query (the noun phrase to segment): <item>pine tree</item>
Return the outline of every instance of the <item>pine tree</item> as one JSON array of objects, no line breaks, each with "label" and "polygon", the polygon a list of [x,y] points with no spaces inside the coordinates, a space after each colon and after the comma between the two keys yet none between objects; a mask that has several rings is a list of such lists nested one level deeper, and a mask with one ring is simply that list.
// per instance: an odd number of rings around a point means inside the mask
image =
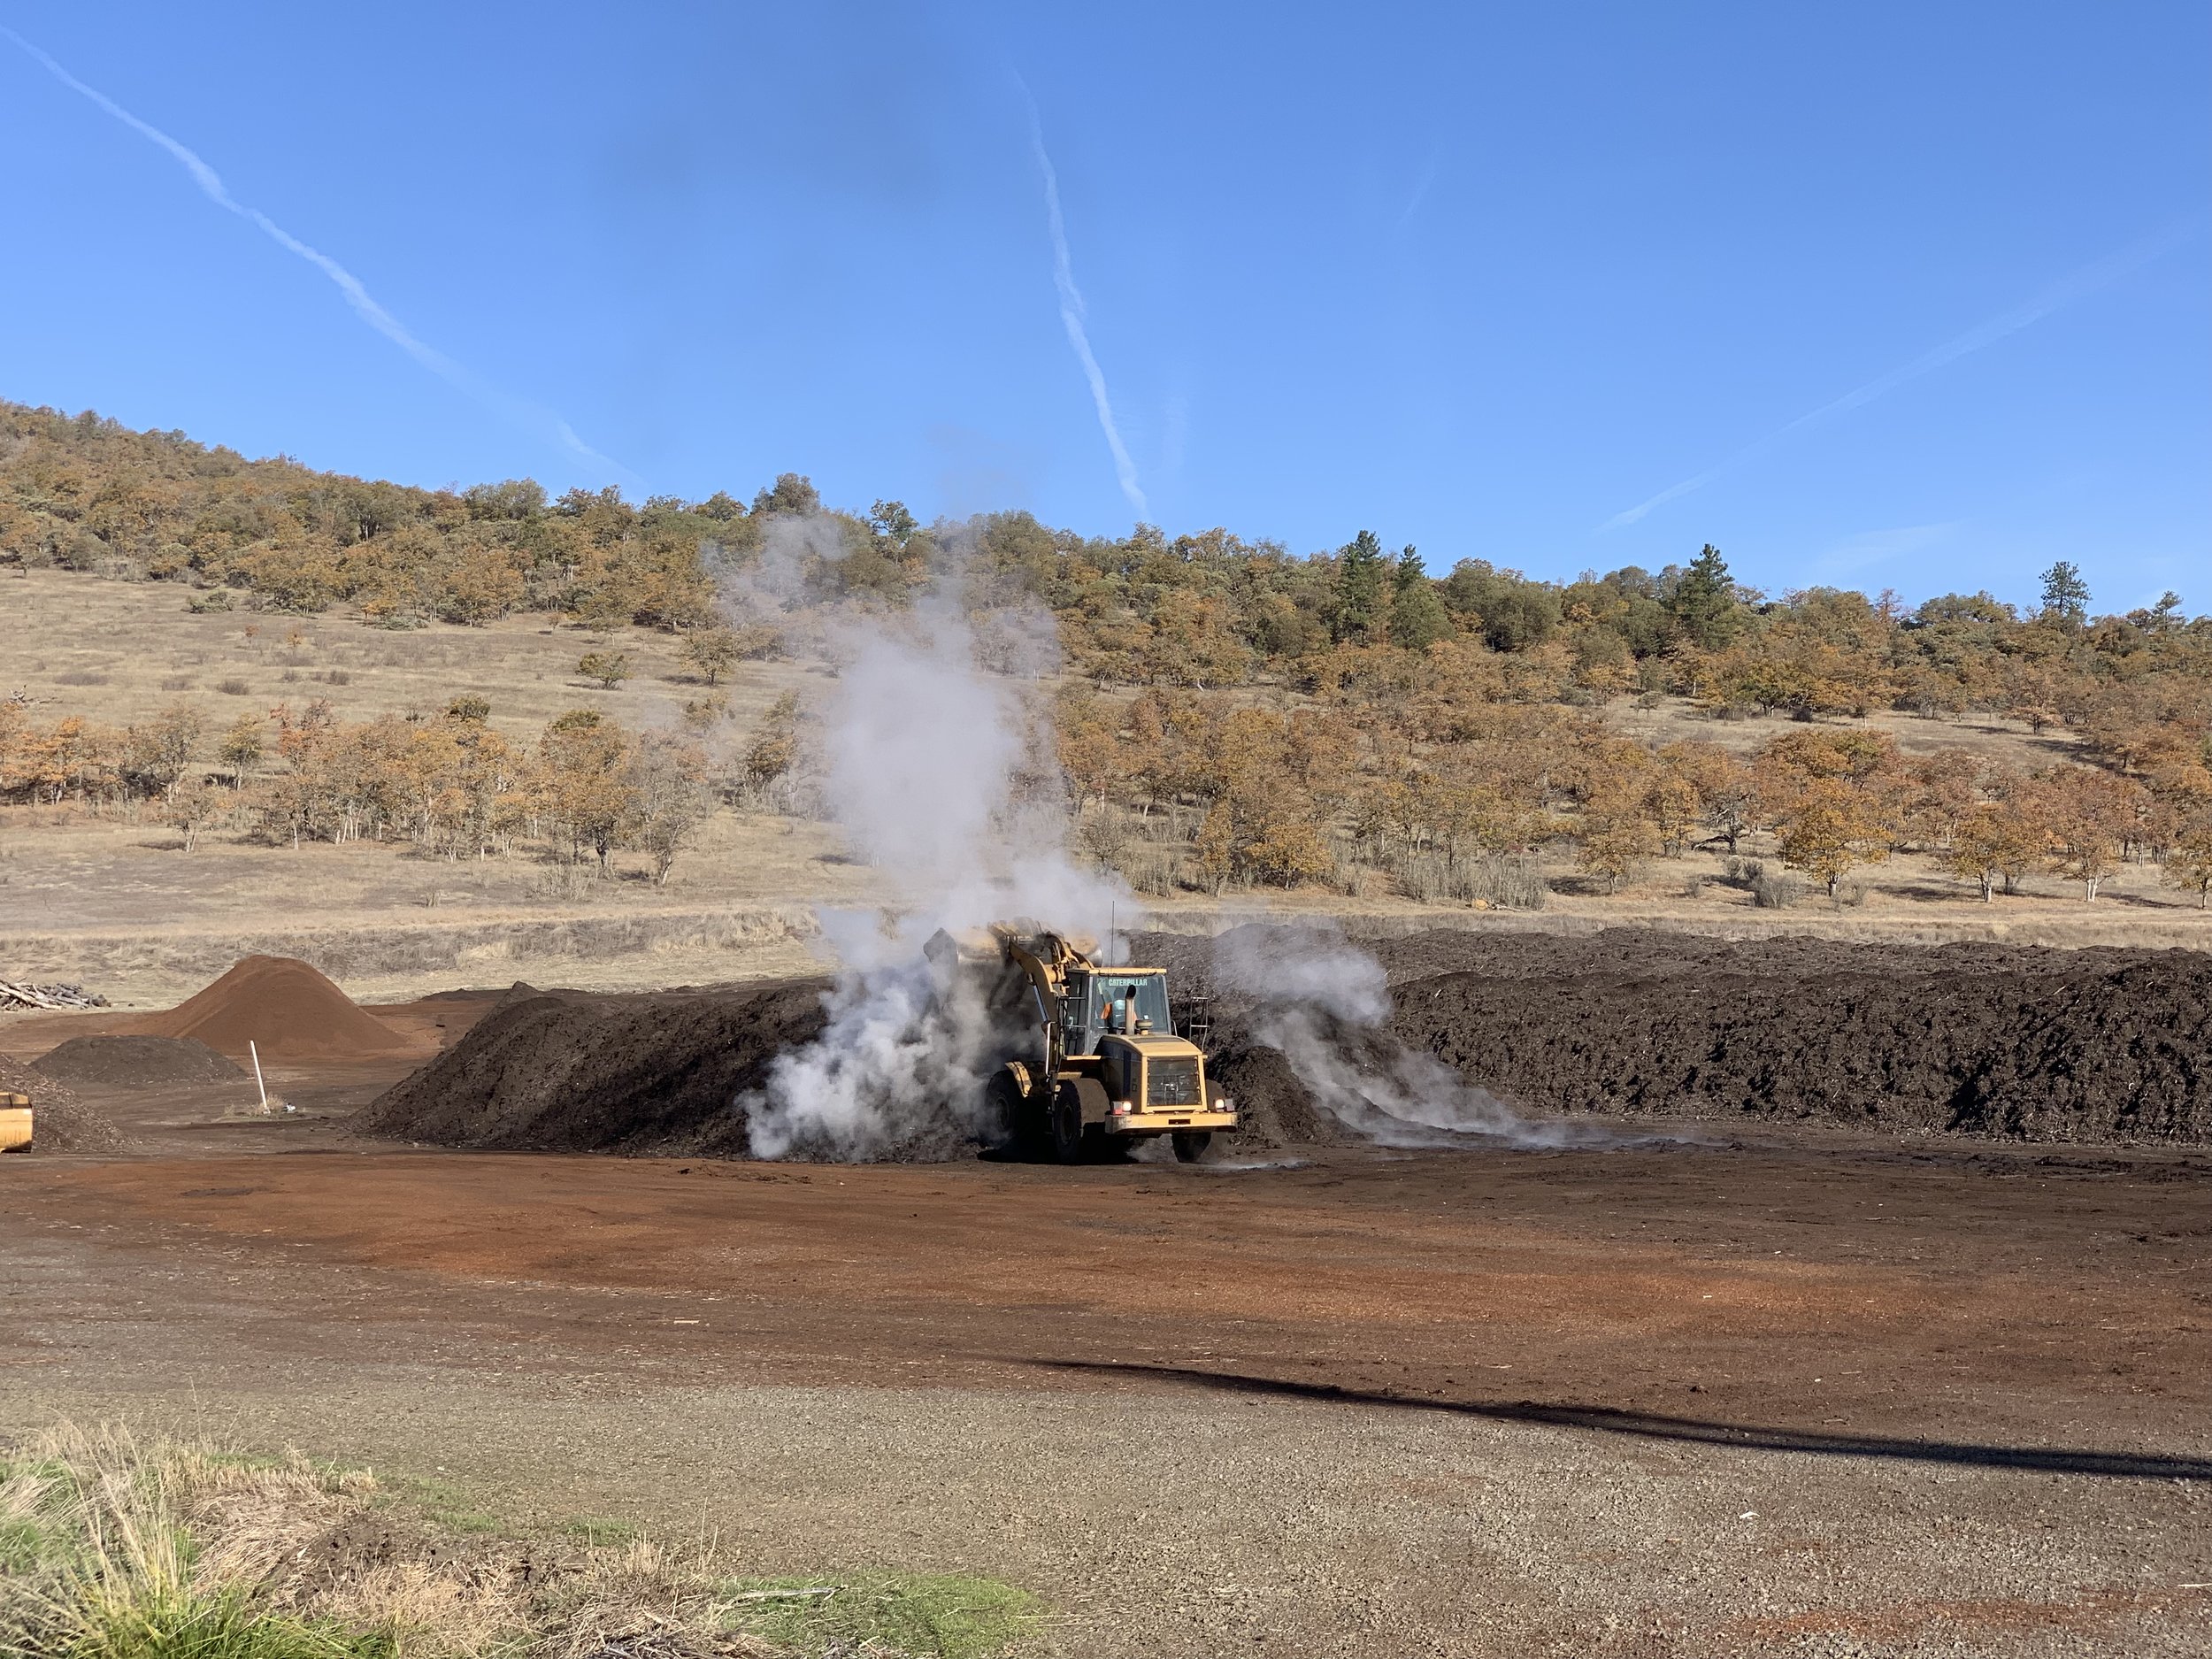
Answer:
[{"label": "pine tree", "polygon": [[2078,566],[2062,558],[2042,575],[2041,611],[2047,617],[2078,624],[2085,620],[2092,595]]},{"label": "pine tree", "polygon": [[1389,633],[1394,644],[1418,652],[1455,632],[1452,620],[1413,546],[1404,548],[1394,567],[1394,584]]},{"label": "pine tree", "polygon": [[1383,615],[1388,564],[1378,537],[1371,531],[1363,530],[1340,552],[1333,633],[1338,641],[1366,641]]},{"label": "pine tree", "polygon": [[1698,649],[1710,649],[1724,644],[1733,631],[1738,604],[1734,585],[1718,549],[1709,543],[1681,575],[1667,602],[1668,610],[1687,640]]}]

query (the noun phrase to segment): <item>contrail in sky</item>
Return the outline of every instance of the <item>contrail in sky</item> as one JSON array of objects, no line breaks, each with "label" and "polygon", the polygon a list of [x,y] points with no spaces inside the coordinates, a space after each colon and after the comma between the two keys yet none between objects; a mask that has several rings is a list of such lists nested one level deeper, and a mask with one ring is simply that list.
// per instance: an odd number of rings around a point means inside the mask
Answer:
[{"label": "contrail in sky", "polygon": [[1903,384],[2021,330],[2054,311],[2110,283],[2193,236],[2200,227],[2195,220],[2185,220],[2131,245],[2070,275],[2026,302],[1938,346],[1920,357],[1803,415],[1741,449],[1713,466],[1665,489],[1598,526],[1600,533],[1633,524],[1659,506],[1694,490],[1748,459],[1767,452],[1795,431],[1829,416],[1859,407]]},{"label": "contrail in sky", "polygon": [[1440,148],[1432,150],[1429,158],[1397,220],[1395,228],[1402,229],[1409,223],[1426,198],[1437,178],[1441,158]]},{"label": "contrail in sky", "polygon": [[1118,431],[1102,372],[1089,344],[1085,326],[1086,304],[1074,280],[1055,169],[1045,147],[1038,111],[1025,82],[1023,90],[1029,105],[1033,150],[1043,177],[1055,265],[1055,280],[1064,326],[1088,380],[1102,429],[1112,455],[1121,492],[1141,516],[1149,511],[1133,464]]},{"label": "contrail in sky", "polygon": [[415,336],[369,294],[360,280],[338,262],[296,238],[259,211],[232,197],[217,172],[193,150],[72,74],[48,53],[11,28],[0,26],[1,32],[58,80],[111,117],[170,153],[183,166],[210,201],[256,226],[279,245],[319,270],[337,287],[357,315],[426,367],[521,427],[537,431],[580,458],[637,482],[630,470],[585,444],[565,420],[549,411],[497,388]]}]

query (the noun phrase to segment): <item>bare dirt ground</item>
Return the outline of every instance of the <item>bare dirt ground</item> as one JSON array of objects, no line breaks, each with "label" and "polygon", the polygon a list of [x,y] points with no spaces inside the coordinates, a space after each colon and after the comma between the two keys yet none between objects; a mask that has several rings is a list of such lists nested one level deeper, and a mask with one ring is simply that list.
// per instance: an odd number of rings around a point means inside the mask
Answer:
[{"label": "bare dirt ground", "polygon": [[[722,1533],[772,1571],[876,1563],[985,1571],[1037,1586],[1061,1608],[1043,1650],[1072,1655],[2202,1655],[2212,1644],[2212,1156],[1802,1133],[1618,1151],[1394,1156],[1350,1148],[1197,1166],[833,1168],[415,1151],[349,1139],[337,1118],[391,1079],[382,1068],[296,1068],[279,1080],[298,1118],[241,1121],[222,1088],[80,1092],[137,1140],[137,1156],[0,1162],[0,1228],[11,1242],[0,1369],[16,1417],[120,1413],[473,1482],[517,1516],[603,1516]],[[391,1011],[426,1055],[486,1005],[448,997]]]}]

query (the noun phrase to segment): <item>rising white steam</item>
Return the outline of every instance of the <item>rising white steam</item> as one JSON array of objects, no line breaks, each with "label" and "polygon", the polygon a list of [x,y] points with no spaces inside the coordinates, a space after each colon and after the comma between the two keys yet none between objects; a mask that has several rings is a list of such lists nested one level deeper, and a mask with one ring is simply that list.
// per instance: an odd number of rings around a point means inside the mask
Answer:
[{"label": "rising white steam", "polygon": [[1254,1001],[1247,1023],[1256,1040],[1278,1049],[1317,1104],[1348,1127],[1384,1147],[1434,1148],[1488,1143],[1528,1148],[1619,1145],[1624,1139],[1601,1125],[1525,1118],[1430,1055],[1406,1048],[1386,1031],[1391,1007],[1385,969],[1374,957],[1325,926],[1235,929],[1215,941],[1214,979],[1224,992]]},{"label": "rising white steam", "polygon": [[1033,97],[1029,104],[1033,149],[1043,179],[1054,262],[1054,277],[1064,327],[1085,373],[1104,437],[1113,458],[1119,487],[1126,500],[1141,516],[1149,511],[1134,465],[1119,432],[1104,378],[1087,335],[1087,306],[1075,281],[1055,168],[1045,146],[1038,112]]},{"label": "rising white steam", "polygon": [[[1106,936],[1115,908],[1135,912],[1125,888],[1077,864],[1065,848],[1066,803],[1040,681],[1057,664],[1057,638],[1050,612],[1028,605],[973,619],[956,570],[903,613],[834,613],[824,626],[823,643],[840,671],[820,714],[820,795],[856,854],[874,867],[892,898],[884,910],[820,918],[841,970],[827,1002],[830,1026],[813,1046],[778,1058],[764,1090],[746,1101],[755,1155],[864,1159],[914,1148],[947,1153],[970,1130],[989,1064],[993,1033],[973,983],[938,973],[920,948],[940,927],[956,932],[1001,919],[1030,917],[1056,930]],[[805,557],[841,557],[844,542],[833,519],[777,521],[758,568],[728,590],[749,620],[760,618],[764,596],[795,594]]]},{"label": "rising white steam", "polygon": [[815,1043],[776,1057],[764,1088],[743,1097],[750,1151],[760,1158],[806,1157],[853,1163],[898,1155],[956,1156],[973,1130],[991,1026],[969,982],[940,975],[919,952],[900,958],[887,953],[876,918],[822,917],[833,947],[864,965],[846,966],[825,1000],[830,1022]]},{"label": "rising white steam", "polygon": [[316,267],[336,287],[357,316],[423,365],[518,426],[537,434],[597,468],[637,482],[635,474],[583,442],[565,419],[495,388],[414,335],[368,293],[362,282],[338,262],[290,234],[261,211],[232,197],[219,173],[195,151],[73,75],[49,54],[12,28],[0,25],[0,31],[58,81],[175,157],[211,202],[257,227],[280,247]]}]

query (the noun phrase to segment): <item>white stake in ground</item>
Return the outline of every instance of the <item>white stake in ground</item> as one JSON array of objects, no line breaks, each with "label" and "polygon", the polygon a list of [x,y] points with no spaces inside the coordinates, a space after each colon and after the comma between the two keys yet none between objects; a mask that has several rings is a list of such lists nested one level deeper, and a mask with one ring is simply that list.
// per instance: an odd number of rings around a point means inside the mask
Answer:
[{"label": "white stake in ground", "polygon": [[257,1084],[262,1108],[265,1113],[269,1103],[256,1043],[250,1039],[250,1054],[252,1059]]}]

